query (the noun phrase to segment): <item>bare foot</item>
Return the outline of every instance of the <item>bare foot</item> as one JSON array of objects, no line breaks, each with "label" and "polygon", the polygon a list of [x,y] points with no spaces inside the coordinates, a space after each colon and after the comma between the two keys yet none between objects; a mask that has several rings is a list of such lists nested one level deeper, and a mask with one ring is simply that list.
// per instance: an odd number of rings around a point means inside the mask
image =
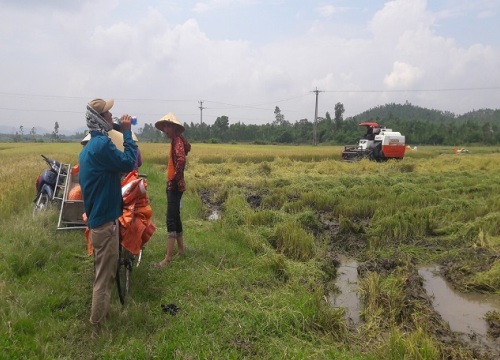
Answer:
[{"label": "bare foot", "polygon": [[97,339],[100,336],[101,332],[101,327],[99,323],[95,324],[90,325],[92,326],[91,338],[93,339]]},{"label": "bare foot", "polygon": [[161,268],[167,265],[171,260],[171,259],[164,258],[163,260],[158,263],[157,263],[153,266],[156,268]]}]

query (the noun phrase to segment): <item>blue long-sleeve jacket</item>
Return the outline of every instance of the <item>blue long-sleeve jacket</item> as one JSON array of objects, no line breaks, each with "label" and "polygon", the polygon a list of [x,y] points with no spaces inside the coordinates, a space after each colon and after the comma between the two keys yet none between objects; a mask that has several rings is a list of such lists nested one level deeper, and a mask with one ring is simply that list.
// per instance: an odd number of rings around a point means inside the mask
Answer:
[{"label": "blue long-sleeve jacket", "polygon": [[124,145],[124,152],[118,150],[111,140],[105,135],[99,132],[92,131],[90,140],[81,151],[79,157],[79,181],[82,191],[85,211],[88,219],[87,226],[92,229],[98,227],[107,222],[113,221],[122,215],[121,173],[127,173],[133,170],[137,155],[137,147],[132,138],[132,132],[128,130],[123,131]]}]

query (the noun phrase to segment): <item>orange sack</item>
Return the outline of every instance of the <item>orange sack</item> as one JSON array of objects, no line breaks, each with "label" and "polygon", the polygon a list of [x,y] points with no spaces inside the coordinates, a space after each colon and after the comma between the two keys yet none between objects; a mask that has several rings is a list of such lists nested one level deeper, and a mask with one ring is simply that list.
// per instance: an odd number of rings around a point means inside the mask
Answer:
[{"label": "orange sack", "polygon": [[70,191],[68,195],[68,200],[83,200],[82,192],[81,190],[81,186],[79,185],[75,185]]},{"label": "orange sack", "polygon": [[[156,229],[152,221],[152,211],[147,194],[147,183],[146,179],[138,177],[138,173],[135,169],[127,175],[122,181],[123,212],[119,219],[120,223],[120,241],[122,246],[134,255],[138,255],[140,251],[150,239]],[[88,228],[85,233],[87,241],[87,251],[90,256],[94,252],[90,239],[90,232]]]}]

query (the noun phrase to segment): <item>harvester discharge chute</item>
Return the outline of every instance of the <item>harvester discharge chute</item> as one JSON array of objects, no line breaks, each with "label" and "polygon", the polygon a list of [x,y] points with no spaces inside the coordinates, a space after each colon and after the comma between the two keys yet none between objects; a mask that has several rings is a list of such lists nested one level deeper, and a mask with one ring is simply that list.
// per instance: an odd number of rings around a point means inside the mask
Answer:
[{"label": "harvester discharge chute", "polygon": [[378,123],[372,122],[364,122],[359,124],[359,126],[365,126],[367,129],[366,133],[363,138],[360,139],[357,145],[346,145],[341,155],[343,161],[358,161],[366,158],[373,161],[382,162],[391,159],[396,159],[401,160],[404,156],[406,147],[405,144],[405,136],[398,132],[379,126]]}]

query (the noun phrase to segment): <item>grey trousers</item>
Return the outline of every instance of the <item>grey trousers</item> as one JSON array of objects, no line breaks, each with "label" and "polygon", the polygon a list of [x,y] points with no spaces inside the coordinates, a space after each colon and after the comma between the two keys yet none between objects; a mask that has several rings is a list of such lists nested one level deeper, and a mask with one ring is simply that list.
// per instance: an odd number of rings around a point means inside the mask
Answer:
[{"label": "grey trousers", "polygon": [[118,221],[106,223],[97,228],[90,230],[90,238],[92,243],[94,255],[94,277],[92,303],[90,321],[93,325],[101,324],[105,318],[108,312],[111,298],[112,291],[115,281],[119,255],[119,225]]}]

